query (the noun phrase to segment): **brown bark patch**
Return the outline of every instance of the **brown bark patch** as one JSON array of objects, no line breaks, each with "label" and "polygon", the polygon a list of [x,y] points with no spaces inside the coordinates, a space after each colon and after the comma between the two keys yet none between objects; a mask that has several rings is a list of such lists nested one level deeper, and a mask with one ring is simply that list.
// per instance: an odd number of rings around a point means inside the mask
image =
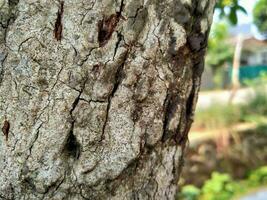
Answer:
[{"label": "brown bark patch", "polygon": [[55,23],[54,34],[55,37],[57,41],[60,41],[62,37],[62,32],[63,28],[62,21],[64,9],[64,1],[61,1],[60,3],[60,7],[57,14],[57,18]]},{"label": "brown bark patch", "polygon": [[120,19],[120,14],[118,11],[118,13],[110,15],[109,17],[104,17],[104,19],[100,20],[98,24],[98,40],[100,47],[103,47],[110,39]]},{"label": "brown bark patch", "polygon": [[8,141],[8,137],[10,126],[10,125],[9,121],[5,120],[4,123],[3,128],[2,126],[2,131],[6,138],[6,141]]},{"label": "brown bark patch", "polygon": [[126,19],[122,16],[122,12],[124,7],[124,0],[121,1],[120,10],[114,14],[110,15],[109,17],[105,16],[104,15],[103,19],[98,22],[98,38],[99,46],[102,47],[109,41],[119,22],[121,18]]}]

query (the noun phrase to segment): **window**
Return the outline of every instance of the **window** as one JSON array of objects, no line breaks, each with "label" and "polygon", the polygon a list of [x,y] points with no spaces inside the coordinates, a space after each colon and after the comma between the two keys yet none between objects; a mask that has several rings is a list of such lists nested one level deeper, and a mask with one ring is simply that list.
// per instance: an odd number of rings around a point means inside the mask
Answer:
[{"label": "window", "polygon": [[242,66],[245,65],[249,65],[250,63],[250,59],[251,55],[250,57],[250,52],[246,51],[243,51],[241,56],[240,63]]}]

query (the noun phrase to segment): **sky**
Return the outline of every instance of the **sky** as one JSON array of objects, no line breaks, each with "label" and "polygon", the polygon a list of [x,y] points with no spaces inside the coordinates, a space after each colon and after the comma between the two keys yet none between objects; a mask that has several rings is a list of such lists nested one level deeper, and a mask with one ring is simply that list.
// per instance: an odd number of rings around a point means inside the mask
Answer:
[{"label": "sky", "polygon": [[[255,37],[259,39],[263,39],[262,35],[258,33],[256,26],[254,25],[253,24],[253,9],[255,5],[258,0],[239,0],[241,6],[242,6],[246,9],[247,13],[247,14],[242,13],[244,12],[238,12],[238,25],[246,24],[250,24],[253,26],[249,27],[251,28],[251,32]],[[214,22],[219,22],[222,20],[219,18],[219,14],[218,11],[216,11],[214,17]]]},{"label": "sky", "polygon": [[258,1],[256,0],[240,0],[240,5],[244,7],[247,10],[248,14],[249,15],[246,15],[242,13],[240,13],[238,14],[239,24],[249,23],[252,22],[253,18],[252,15],[252,11],[256,2]]},{"label": "sky", "polygon": [[[252,12],[253,9],[255,4],[258,1],[256,0],[240,0],[240,5],[244,7],[247,11],[248,14],[247,15],[241,12],[238,12],[238,18],[239,24],[244,24],[251,23],[253,21]],[[214,17],[215,22],[217,21],[221,21],[220,20],[218,16],[218,13],[215,12],[215,19]]]}]

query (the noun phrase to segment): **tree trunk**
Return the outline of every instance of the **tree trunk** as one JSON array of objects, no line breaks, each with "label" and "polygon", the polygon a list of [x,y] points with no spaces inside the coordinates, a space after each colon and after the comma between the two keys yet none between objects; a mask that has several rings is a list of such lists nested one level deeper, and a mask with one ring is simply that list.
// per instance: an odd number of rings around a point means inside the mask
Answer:
[{"label": "tree trunk", "polygon": [[0,16],[1,20],[0,33],[0,115],[3,133],[0,138],[0,199],[30,199],[60,200],[71,199],[175,199],[177,183],[183,162],[183,154],[197,99],[203,67],[203,62],[209,28],[211,24],[215,0],[100,0],[66,0],[61,2],[54,0],[0,0]]}]

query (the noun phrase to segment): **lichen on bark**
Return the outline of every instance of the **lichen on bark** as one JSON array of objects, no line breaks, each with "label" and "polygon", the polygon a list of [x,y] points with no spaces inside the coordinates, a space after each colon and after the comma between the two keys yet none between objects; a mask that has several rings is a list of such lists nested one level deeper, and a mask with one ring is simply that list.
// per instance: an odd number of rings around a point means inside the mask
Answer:
[{"label": "lichen on bark", "polygon": [[7,120],[10,124],[8,140],[1,133],[0,140],[0,198],[7,199],[174,199],[177,191],[177,184],[183,161],[183,153],[187,140],[187,135],[192,121],[204,63],[204,56],[215,0],[120,0],[89,0],[41,1],[31,0],[27,1],[0,0],[0,16],[1,20],[0,35],[0,122]]}]

